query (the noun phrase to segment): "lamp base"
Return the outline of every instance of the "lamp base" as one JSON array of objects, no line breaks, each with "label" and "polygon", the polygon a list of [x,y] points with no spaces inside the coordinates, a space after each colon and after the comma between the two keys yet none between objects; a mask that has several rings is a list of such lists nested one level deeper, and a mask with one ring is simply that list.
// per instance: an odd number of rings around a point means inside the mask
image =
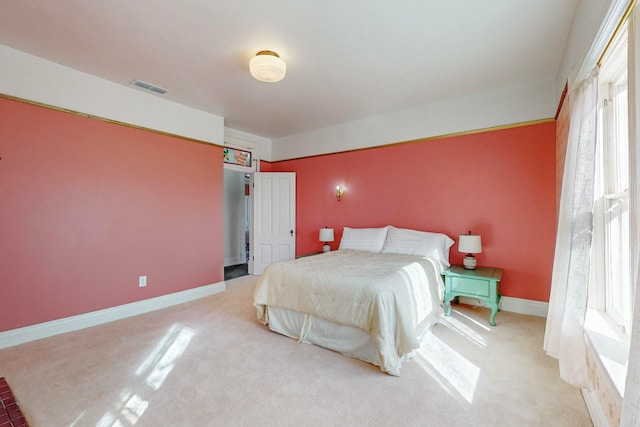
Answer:
[{"label": "lamp base", "polygon": [[473,270],[477,269],[476,268],[477,264],[475,256],[471,255],[472,254],[468,254],[463,258],[463,263],[464,269]]},{"label": "lamp base", "polygon": [[323,252],[329,252],[331,249],[330,245],[327,242],[324,246],[323,244]]}]

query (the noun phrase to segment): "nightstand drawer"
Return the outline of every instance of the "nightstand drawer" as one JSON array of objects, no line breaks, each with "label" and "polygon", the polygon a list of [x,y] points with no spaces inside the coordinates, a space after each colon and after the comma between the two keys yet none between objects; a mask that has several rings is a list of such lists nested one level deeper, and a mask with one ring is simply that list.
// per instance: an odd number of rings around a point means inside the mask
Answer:
[{"label": "nightstand drawer", "polygon": [[452,279],[452,284],[451,282],[452,291],[456,293],[463,293],[469,295],[474,295],[486,297],[490,295],[490,280],[483,280],[476,278],[472,278],[457,277]]}]

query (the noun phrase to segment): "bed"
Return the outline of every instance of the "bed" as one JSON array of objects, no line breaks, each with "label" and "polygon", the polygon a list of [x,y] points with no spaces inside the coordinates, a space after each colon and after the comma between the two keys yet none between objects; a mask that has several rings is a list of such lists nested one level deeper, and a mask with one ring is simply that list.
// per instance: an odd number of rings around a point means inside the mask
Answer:
[{"label": "bed", "polygon": [[376,365],[384,372],[398,376],[402,365],[420,345],[421,338],[442,315],[443,283],[441,274],[449,264],[448,257],[453,240],[444,234],[405,229],[389,226],[378,228],[344,228],[339,250],[269,265],[258,280],[254,294],[254,303],[259,321],[274,331],[306,343],[312,343]]}]

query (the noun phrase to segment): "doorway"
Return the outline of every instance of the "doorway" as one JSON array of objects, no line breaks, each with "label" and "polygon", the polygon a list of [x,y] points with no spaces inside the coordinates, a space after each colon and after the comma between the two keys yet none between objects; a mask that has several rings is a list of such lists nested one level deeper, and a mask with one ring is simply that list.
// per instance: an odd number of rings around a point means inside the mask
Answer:
[{"label": "doorway", "polygon": [[296,251],[296,172],[261,172],[253,175],[253,214],[254,218],[252,233],[252,258],[249,266],[251,274],[258,275],[270,264],[294,259]]},{"label": "doorway", "polygon": [[251,178],[251,173],[225,168],[224,175],[224,281],[243,276],[248,274],[248,263],[250,256],[251,210],[251,198],[250,194]]}]

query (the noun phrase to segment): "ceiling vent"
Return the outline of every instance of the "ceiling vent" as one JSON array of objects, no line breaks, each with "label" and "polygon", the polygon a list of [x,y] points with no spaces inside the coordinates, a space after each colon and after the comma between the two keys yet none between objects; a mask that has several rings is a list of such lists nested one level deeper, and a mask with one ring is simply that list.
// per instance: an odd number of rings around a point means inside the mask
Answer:
[{"label": "ceiling vent", "polygon": [[168,90],[150,83],[135,79],[132,83],[131,81],[131,85],[135,86],[151,91],[161,94],[164,94],[168,92]]}]

